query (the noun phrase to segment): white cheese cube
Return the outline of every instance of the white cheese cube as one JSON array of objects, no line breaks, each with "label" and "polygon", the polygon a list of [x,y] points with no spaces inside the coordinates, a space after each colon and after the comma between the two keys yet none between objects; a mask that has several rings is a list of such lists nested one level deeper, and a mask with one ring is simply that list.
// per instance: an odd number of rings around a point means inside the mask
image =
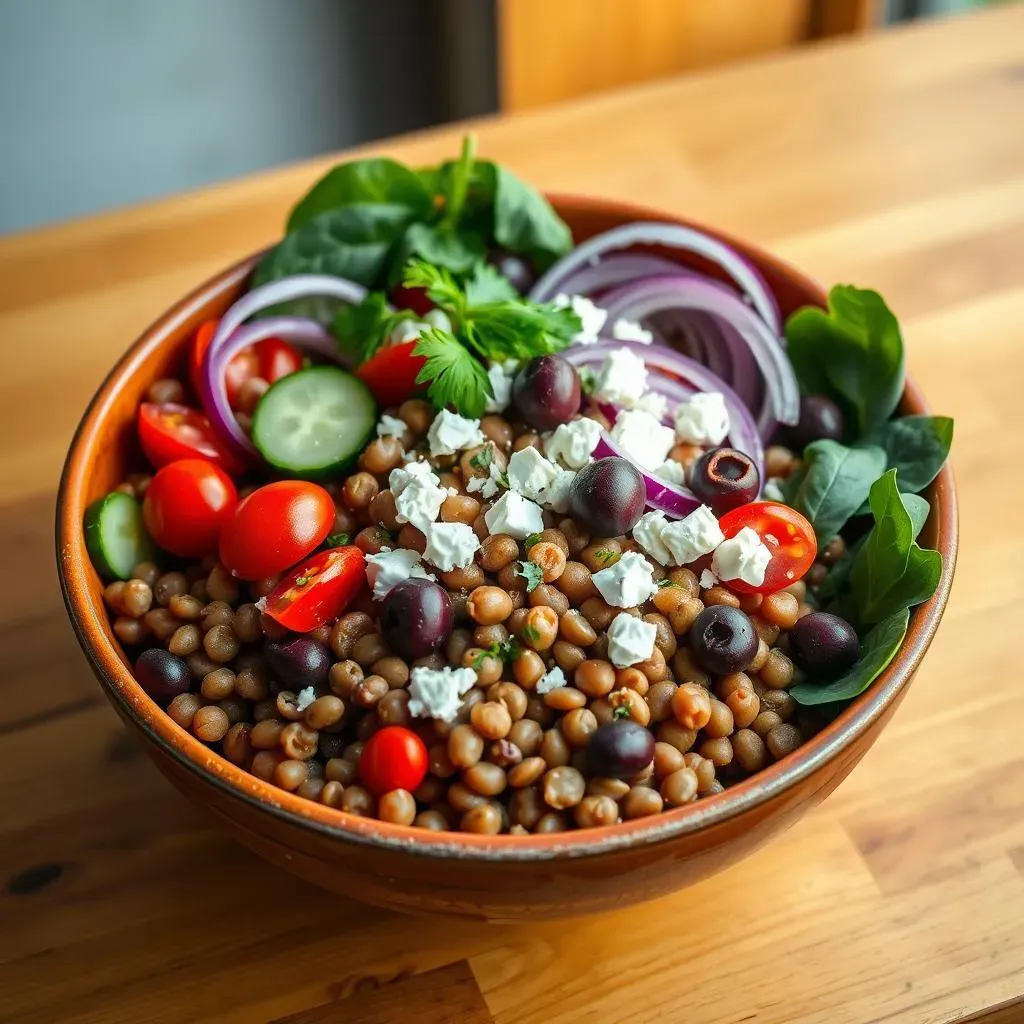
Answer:
[{"label": "white cheese cube", "polygon": [[408,578],[423,578],[432,580],[436,578],[423,568],[419,553],[411,549],[392,549],[384,548],[378,553],[366,556],[366,575],[375,600],[382,600],[394,586]]},{"label": "white cheese cube", "polygon": [[545,441],[545,452],[551,460],[557,459],[570,469],[580,470],[592,460],[592,454],[601,437],[601,425],[588,417],[581,417],[568,423],[560,424]]},{"label": "white cheese cube", "polygon": [[683,519],[668,524],[661,533],[661,539],[671,552],[675,565],[686,565],[711,552],[725,539],[712,510],[703,504]]},{"label": "white cheese cube", "polygon": [[675,422],[676,434],[681,442],[703,446],[720,446],[729,433],[730,423],[723,395],[717,392],[697,393],[689,401],[678,405],[675,414]]},{"label": "white cheese cube", "polygon": [[402,419],[384,414],[381,419],[376,428],[376,433],[379,438],[388,437],[402,438],[408,429],[407,425]]},{"label": "white cheese cube", "polygon": [[624,455],[649,472],[654,470],[664,462],[675,443],[675,436],[671,428],[663,425],[647,411],[629,409],[619,412],[611,432],[612,439]]},{"label": "white cheese cube", "polygon": [[541,532],[544,528],[542,513],[540,506],[514,491],[509,490],[503,494],[485,514],[485,523],[490,534],[507,534],[521,541],[531,534]]},{"label": "white cheese cube", "polygon": [[427,542],[423,558],[443,572],[447,572],[457,568],[464,568],[470,564],[480,546],[479,539],[471,526],[457,522],[430,523],[424,532]]},{"label": "white cheese cube", "polygon": [[568,685],[563,671],[560,667],[556,666],[542,676],[537,682],[535,688],[535,692],[542,696],[554,689]]},{"label": "white cheese cube", "polygon": [[482,444],[484,440],[478,420],[463,417],[446,409],[442,409],[435,418],[428,431],[427,437],[431,457],[447,455]]},{"label": "white cheese cube", "polygon": [[425,667],[412,668],[410,677],[408,711],[414,717],[428,717],[451,723],[455,719],[462,704],[462,699],[476,683],[478,674],[471,668],[452,669],[447,667],[437,670]]},{"label": "white cheese cube", "polygon": [[589,299],[583,296],[575,295],[557,294],[552,304],[557,308],[571,308],[580,318],[582,322],[582,330],[572,338],[576,344],[588,345],[597,343],[600,339],[600,335],[607,319],[607,312],[596,305]]},{"label": "white cheese cube", "polygon": [[624,348],[609,352],[596,376],[594,396],[597,400],[627,407],[632,406],[647,391],[647,370],[643,361],[632,349]]},{"label": "white cheese cube", "polygon": [[617,615],[610,625],[608,631],[608,656],[614,666],[620,668],[628,667],[648,660],[653,653],[657,631],[656,625],[635,617],[624,612]]},{"label": "white cheese cube", "polygon": [[653,568],[646,558],[636,552],[625,552],[616,563],[593,574],[592,580],[605,602],[612,606],[625,608],[638,606],[648,600],[658,588],[653,579]]},{"label": "white cheese cube", "polygon": [[647,344],[653,343],[653,334],[638,322],[624,318],[618,318],[612,326],[612,337],[618,340],[636,342]]},{"label": "white cheese cube", "polygon": [[669,565],[674,564],[671,552],[662,539],[662,534],[668,523],[664,512],[660,510],[654,510],[643,514],[632,530],[632,535],[635,541],[657,561],[663,565]]},{"label": "white cheese cube", "polygon": [[770,549],[765,545],[758,534],[751,527],[744,527],[733,537],[720,543],[715,550],[712,560],[712,568],[715,575],[722,581],[741,580],[753,586],[759,586],[764,583],[765,573],[772,556]]}]

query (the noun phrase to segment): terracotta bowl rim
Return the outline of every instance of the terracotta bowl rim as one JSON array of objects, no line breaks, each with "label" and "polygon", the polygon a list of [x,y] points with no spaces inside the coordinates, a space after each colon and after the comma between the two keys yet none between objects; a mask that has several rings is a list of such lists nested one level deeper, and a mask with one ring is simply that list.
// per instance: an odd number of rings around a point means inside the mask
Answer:
[{"label": "terracotta bowl rim", "polygon": [[[517,837],[429,831],[356,816],[312,802],[264,782],[223,758],[177,725],[141,689],[104,627],[106,613],[101,601],[93,601],[86,584],[92,571],[83,540],[84,481],[103,421],[122,382],[135,374],[147,355],[165,345],[197,308],[247,275],[258,254],[237,263],[199,286],[155,321],[114,365],[93,397],[72,439],[58,489],[56,524],[57,567],[64,600],[74,631],[108,698],[121,713],[168,756],[201,779],[234,798],[283,821],[334,840],[439,859],[517,862],[594,857],[623,848],[664,842],[721,824],[783,794],[822,768],[865,733],[910,682],[938,628],[950,592],[957,553],[958,521],[954,478],[948,462],[928,491],[933,516],[938,516],[938,547],[943,557],[943,572],[935,595],[912,613],[908,634],[897,656],[877,681],[820,732],[787,757],[720,794],[656,816],[588,830]],[[759,248],[684,218],[632,204],[574,195],[552,195],[551,199],[562,213],[599,213],[625,220],[661,220],[684,224],[708,232],[786,276],[824,305],[825,293],[816,282]],[[908,377],[903,405],[916,414],[929,411],[918,387]]]}]

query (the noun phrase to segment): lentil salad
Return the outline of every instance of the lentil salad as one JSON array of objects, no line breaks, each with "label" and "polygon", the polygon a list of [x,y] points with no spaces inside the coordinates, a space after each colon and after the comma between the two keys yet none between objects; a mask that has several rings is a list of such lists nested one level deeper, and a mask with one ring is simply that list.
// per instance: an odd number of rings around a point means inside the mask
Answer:
[{"label": "lentil salad", "polygon": [[[772,301],[736,262],[721,261],[732,290],[674,265],[678,281],[636,242],[717,255],[668,229],[575,247],[553,209],[519,181],[519,234],[509,234],[507,171],[476,161],[470,145],[457,162],[415,176],[435,193],[431,209],[411,210],[376,270],[309,276],[288,261],[297,238],[367,201],[335,187],[338,170],[350,184],[363,161],[332,171],[295,210],[315,208],[262,263],[249,296],[195,336],[188,380],[155,381],[138,412],[139,441],[154,472],[139,472],[89,510],[85,529],[120,641],[133,650],[138,681],[176,723],[259,777],[314,801],[399,824],[510,835],[598,826],[658,813],[716,793],[788,754],[874,679],[900,646],[910,606],[928,598],[938,579],[937,555],[915,544],[928,507],[919,495],[946,458],[951,430],[942,417],[892,418],[902,387],[902,343],[894,319],[875,293],[835,288],[828,311],[800,310],[786,322],[784,349]],[[326,264],[355,267],[357,242],[334,235]],[[327,297],[343,304],[314,319],[298,304]],[[852,359],[869,373],[843,375]]]}]

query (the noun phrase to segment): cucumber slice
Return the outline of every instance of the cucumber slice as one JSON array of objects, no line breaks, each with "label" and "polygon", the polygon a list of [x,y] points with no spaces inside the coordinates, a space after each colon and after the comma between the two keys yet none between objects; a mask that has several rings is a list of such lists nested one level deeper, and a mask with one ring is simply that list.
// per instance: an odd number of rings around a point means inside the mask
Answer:
[{"label": "cucumber slice", "polygon": [[140,562],[153,560],[157,550],[145,527],[140,504],[135,498],[122,492],[113,492],[89,505],[85,515],[85,538],[88,551],[96,569],[106,579],[130,579],[132,568]]},{"label": "cucumber slice", "polygon": [[271,386],[261,399],[255,412],[251,437],[255,446],[270,465],[297,476],[320,477],[342,471],[355,462],[374,430],[376,422],[376,405],[367,385],[351,374],[334,366],[315,366],[283,377]]}]

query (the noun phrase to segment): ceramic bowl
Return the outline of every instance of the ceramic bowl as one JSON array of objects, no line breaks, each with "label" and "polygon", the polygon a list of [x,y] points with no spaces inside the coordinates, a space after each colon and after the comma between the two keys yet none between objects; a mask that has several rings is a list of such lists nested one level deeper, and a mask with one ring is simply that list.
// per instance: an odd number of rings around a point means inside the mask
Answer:
[{"label": "ceramic bowl", "polygon": [[[358,817],[300,798],[250,775],[174,724],[140,687],[112,630],[102,599],[102,584],[87,555],[81,522],[88,503],[115,487],[138,462],[134,425],[136,408],[148,385],[157,378],[183,373],[188,341],[201,321],[221,314],[242,292],[255,262],[255,256],[217,275],[160,317],[129,349],[100,387],[74,436],[60,484],[57,519],[57,562],[66,605],[79,641],[108,699],[163,773],[188,797],[212,814],[233,837],[266,859],[326,889],[391,908],[503,920],[579,914],[650,899],[688,885],[734,863],[795,822],[836,787],[869,749],[905,694],[938,627],[949,594],[957,547],[957,510],[952,473],[945,467],[927,493],[932,509],[922,542],[941,551],[945,567],[936,595],[913,613],[904,646],[882,676],[824,729],[788,757],[718,795],[657,816],[584,831],[517,837],[431,832]],[[637,218],[684,221],[649,209],[578,197],[553,197],[578,241]],[[807,277],[754,247],[712,231],[758,265],[777,297],[784,315],[803,304],[825,304],[824,291]],[[924,396],[908,381],[902,412],[925,413]]]}]

